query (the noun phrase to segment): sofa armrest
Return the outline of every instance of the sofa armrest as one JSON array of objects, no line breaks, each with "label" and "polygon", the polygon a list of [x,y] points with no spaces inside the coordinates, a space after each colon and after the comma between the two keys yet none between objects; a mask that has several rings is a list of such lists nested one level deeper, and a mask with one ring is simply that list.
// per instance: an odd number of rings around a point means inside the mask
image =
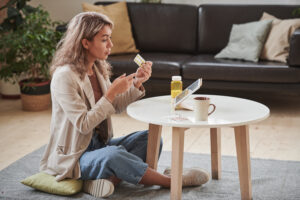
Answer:
[{"label": "sofa armrest", "polygon": [[290,39],[290,47],[289,51],[288,64],[291,66],[299,66],[300,68],[300,28],[299,28],[295,30]]}]

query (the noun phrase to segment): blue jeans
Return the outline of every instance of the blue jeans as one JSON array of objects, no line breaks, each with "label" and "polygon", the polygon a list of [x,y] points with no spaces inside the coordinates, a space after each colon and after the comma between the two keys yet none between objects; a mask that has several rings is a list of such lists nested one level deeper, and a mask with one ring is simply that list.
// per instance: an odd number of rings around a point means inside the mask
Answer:
[{"label": "blue jeans", "polygon": [[[115,176],[120,179],[128,182],[134,184],[138,184],[142,178],[148,166],[149,165],[145,163],[146,159],[147,149],[148,135],[148,131],[139,131],[122,137],[110,139],[108,143],[106,144],[99,142],[96,134],[94,133],[91,141],[87,149],[80,158],[81,179],[83,180],[106,179]],[[161,139],[160,147],[159,156],[162,148],[162,141]]]}]

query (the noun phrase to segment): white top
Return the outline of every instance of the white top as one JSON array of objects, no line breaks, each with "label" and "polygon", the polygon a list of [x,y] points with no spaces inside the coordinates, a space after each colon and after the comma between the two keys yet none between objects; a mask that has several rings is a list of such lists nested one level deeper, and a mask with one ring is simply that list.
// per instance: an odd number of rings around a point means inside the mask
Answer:
[{"label": "white top", "polygon": [[216,127],[237,126],[254,123],[265,119],[269,116],[270,112],[268,107],[260,103],[250,100],[235,97],[212,95],[193,95],[183,102],[193,107],[193,98],[197,96],[203,96],[211,98],[210,103],[216,104],[216,111],[209,116],[207,121],[195,121],[193,111],[187,110],[180,110],[172,111],[171,106],[171,98],[169,94],[168,96],[161,96],[143,99],[130,104],[127,108],[128,115],[137,120],[152,124],[176,127],[208,127],[212,128]]}]

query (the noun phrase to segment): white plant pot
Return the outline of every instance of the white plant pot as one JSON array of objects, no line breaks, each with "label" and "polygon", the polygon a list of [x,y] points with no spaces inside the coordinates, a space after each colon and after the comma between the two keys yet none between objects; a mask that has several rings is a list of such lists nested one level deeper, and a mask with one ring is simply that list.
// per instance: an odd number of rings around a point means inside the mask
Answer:
[{"label": "white plant pot", "polygon": [[8,82],[7,82],[1,79],[0,82],[0,92],[3,98],[9,98],[7,99],[12,98],[12,99],[16,98],[20,98],[20,88],[18,83],[17,82],[13,84],[14,83]]}]

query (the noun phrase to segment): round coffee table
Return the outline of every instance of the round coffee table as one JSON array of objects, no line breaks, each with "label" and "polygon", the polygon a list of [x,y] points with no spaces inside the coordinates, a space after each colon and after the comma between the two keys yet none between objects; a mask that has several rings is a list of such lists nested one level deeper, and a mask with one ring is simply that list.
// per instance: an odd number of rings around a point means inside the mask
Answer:
[{"label": "round coffee table", "polygon": [[130,104],[127,108],[128,115],[137,120],[149,123],[148,147],[147,152],[147,162],[151,168],[157,169],[158,156],[161,133],[162,126],[172,126],[172,162],[171,166],[172,170],[171,181],[171,199],[181,199],[182,187],[182,172],[183,162],[184,134],[185,130],[194,127],[205,127],[210,128],[211,146],[211,155],[212,179],[221,179],[221,127],[234,127],[236,146],[240,183],[241,199],[252,199],[251,174],[249,136],[249,124],[258,122],[267,118],[270,112],[269,108],[262,104],[254,101],[235,97],[212,95],[193,95],[183,102],[192,107],[192,101],[195,96],[205,96],[210,98],[212,103],[216,105],[216,111],[210,115],[207,121],[195,121],[193,115],[193,111],[183,110],[172,111],[170,103],[171,101],[169,94],[168,96],[161,96],[143,99]]}]

